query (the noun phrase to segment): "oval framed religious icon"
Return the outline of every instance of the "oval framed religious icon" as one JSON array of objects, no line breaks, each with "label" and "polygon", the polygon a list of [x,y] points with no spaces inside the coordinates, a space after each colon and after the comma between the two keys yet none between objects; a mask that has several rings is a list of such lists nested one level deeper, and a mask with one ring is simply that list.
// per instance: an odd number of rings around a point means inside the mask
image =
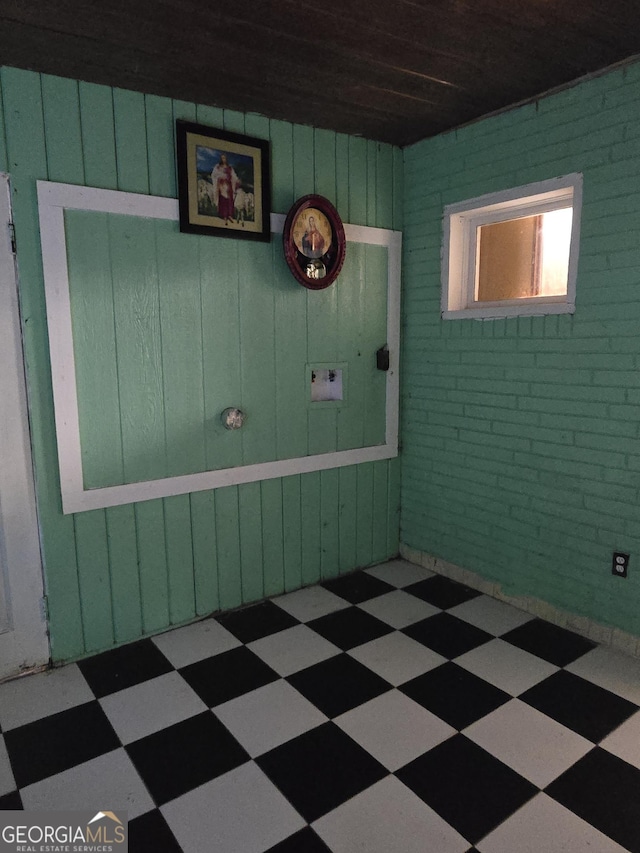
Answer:
[{"label": "oval framed religious icon", "polygon": [[298,282],[309,289],[316,290],[324,289],[333,283],[339,274],[344,262],[346,243],[343,224],[335,207],[324,197],[314,194],[302,197],[295,202],[286,217],[283,234],[285,258],[292,273]]}]

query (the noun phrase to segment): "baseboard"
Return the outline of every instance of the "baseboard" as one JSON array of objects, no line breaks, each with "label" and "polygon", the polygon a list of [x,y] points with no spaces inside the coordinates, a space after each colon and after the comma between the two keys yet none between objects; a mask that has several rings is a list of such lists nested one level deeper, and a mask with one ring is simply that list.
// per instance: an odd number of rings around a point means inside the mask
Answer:
[{"label": "baseboard", "polygon": [[471,571],[400,543],[400,553],[404,559],[436,573],[445,576],[511,605],[601,644],[640,658],[640,637],[611,626],[604,625],[588,617],[575,614],[561,609],[541,599],[531,596],[515,596],[504,593],[499,582],[491,581]]}]

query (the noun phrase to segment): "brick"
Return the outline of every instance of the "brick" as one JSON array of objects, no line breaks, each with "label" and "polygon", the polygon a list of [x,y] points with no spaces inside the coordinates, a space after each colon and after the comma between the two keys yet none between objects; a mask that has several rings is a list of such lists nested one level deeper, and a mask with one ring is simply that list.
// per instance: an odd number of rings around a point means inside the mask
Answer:
[{"label": "brick", "polygon": [[475,379],[471,379],[465,376],[460,376],[455,382],[456,389],[465,392],[473,392],[485,394],[487,398],[491,399],[496,395],[515,395],[526,394],[529,390],[529,386],[523,383],[515,381],[507,381],[501,377],[497,377],[487,381]]},{"label": "brick", "polygon": [[[464,415],[474,420],[478,419],[483,420],[487,419],[501,423],[520,424],[529,426],[536,423],[538,419],[536,414],[514,410],[506,409],[490,405],[464,405]],[[484,402],[493,402],[487,400]]]},{"label": "brick", "polygon": [[609,411],[609,407],[608,403],[585,402],[563,399],[552,399],[544,397],[539,398],[523,396],[517,399],[519,407],[527,412],[533,412],[546,413],[554,415],[563,414],[568,414],[582,416],[590,416],[606,417]]},{"label": "brick", "polygon": [[532,452],[547,455],[551,458],[560,459],[564,461],[572,461],[578,463],[582,462],[585,458],[589,460],[589,464],[594,465],[603,465],[620,468],[625,467],[625,457],[621,454],[612,453],[604,451],[600,452],[593,450],[585,451],[584,447],[577,447],[566,444],[556,444],[552,442],[541,442],[534,441],[532,445]]},{"label": "brick", "polygon": [[630,505],[621,501],[615,501],[610,498],[606,499],[588,495],[585,498],[585,506],[605,515],[608,514],[615,517],[616,521],[619,519],[627,519],[633,521],[637,521],[638,515],[638,510],[635,504]]},{"label": "brick", "polygon": [[640,419],[640,406],[628,405],[611,405],[609,413],[611,418],[618,420],[631,420],[637,423]]},{"label": "brick", "polygon": [[591,449],[613,451],[623,460],[626,458],[624,454],[631,454],[640,452],[640,440],[634,437],[627,438],[616,435],[585,433],[576,433],[576,446]]},{"label": "brick", "polygon": [[565,415],[554,415],[540,414],[540,426],[554,428],[606,434],[613,436],[634,436],[636,431],[633,423],[624,422],[607,419],[590,418]]},{"label": "brick", "polygon": [[593,382],[597,385],[613,386],[636,387],[640,387],[640,371],[614,371],[609,370],[605,371],[594,371],[593,376]]},{"label": "brick", "polygon": [[625,390],[621,388],[614,388],[587,386],[575,386],[566,384],[559,386],[540,383],[532,383],[528,392],[532,398],[537,397],[559,400],[565,399],[570,400],[581,400],[611,402],[617,402],[621,403],[625,401]]},{"label": "brick", "polygon": [[536,355],[536,364],[542,368],[551,367],[592,369],[628,370],[634,367],[633,355],[618,355],[602,353],[563,353],[562,355],[540,354]]},{"label": "brick", "polygon": [[539,382],[579,385],[587,385],[591,384],[592,372],[587,370],[573,369],[565,369],[559,366],[556,368],[525,369],[517,370],[507,369],[504,376],[507,380]]},{"label": "brick", "polygon": [[[468,404],[481,406],[487,403],[487,394],[477,391],[465,391],[457,388],[447,392],[451,399],[460,400]],[[512,394],[496,393],[491,396],[491,402],[495,410],[499,412],[504,409],[517,409],[519,398]]]}]

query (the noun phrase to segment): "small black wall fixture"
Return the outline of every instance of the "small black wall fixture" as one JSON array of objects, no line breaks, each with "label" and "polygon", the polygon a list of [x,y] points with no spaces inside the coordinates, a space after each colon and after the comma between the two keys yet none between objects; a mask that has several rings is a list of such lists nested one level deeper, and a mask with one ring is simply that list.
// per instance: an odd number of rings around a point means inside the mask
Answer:
[{"label": "small black wall fixture", "polygon": [[390,356],[388,347],[385,343],[385,345],[376,351],[377,369],[383,371],[388,371],[390,364]]}]

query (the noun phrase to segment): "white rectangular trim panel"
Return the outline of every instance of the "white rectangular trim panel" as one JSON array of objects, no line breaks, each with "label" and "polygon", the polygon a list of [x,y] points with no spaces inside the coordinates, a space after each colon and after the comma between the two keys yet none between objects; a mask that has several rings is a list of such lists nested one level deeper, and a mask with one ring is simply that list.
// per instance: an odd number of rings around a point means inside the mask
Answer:
[{"label": "white rectangular trim panel", "polygon": [[[386,378],[386,427],[384,444],[330,453],[313,455],[134,483],[91,489],[84,488],[67,258],[64,211],[70,209],[178,221],[178,202],[174,199],[50,182],[38,181],[37,185],[44,279],[48,324],[60,480],[63,510],[65,514],[199,491],[392,458],[398,455],[400,299],[401,233],[385,229],[345,224],[346,241],[387,247],[388,257],[387,341],[390,353],[390,365]],[[271,213],[271,229],[272,233],[282,233],[285,216]]]}]

